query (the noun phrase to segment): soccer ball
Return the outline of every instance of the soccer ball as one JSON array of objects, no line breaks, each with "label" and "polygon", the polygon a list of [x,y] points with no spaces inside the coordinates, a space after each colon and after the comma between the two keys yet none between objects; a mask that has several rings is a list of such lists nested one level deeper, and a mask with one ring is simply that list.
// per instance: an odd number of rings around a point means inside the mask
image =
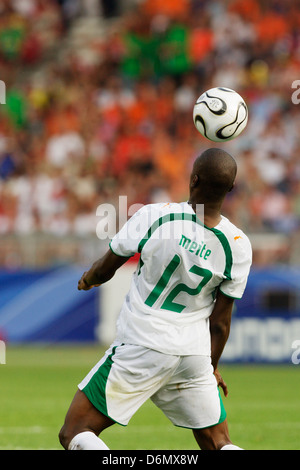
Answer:
[{"label": "soccer ball", "polygon": [[225,142],[233,139],[240,135],[247,125],[248,117],[248,109],[246,103],[240,95],[232,89],[221,87],[216,87],[204,92],[198,99],[194,107],[193,114],[194,123],[197,129],[203,136],[212,141],[217,142]]}]

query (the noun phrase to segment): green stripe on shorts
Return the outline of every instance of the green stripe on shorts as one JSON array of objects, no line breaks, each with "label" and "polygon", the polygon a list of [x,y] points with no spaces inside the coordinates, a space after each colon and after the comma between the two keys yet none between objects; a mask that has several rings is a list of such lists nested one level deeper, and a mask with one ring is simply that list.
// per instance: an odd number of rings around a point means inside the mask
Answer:
[{"label": "green stripe on shorts", "polygon": [[220,402],[220,406],[221,410],[220,418],[218,424],[222,423],[226,418],[226,411],[223,404],[223,401],[222,401],[219,389],[218,390]]},{"label": "green stripe on shorts", "polygon": [[107,358],[104,363],[100,365],[98,369],[87,384],[82,390],[85,394],[91,403],[102,413],[106,416],[110,417],[108,414],[106,399],[106,386],[109,373],[113,364],[113,357],[115,353],[117,346],[114,346],[111,353]]}]

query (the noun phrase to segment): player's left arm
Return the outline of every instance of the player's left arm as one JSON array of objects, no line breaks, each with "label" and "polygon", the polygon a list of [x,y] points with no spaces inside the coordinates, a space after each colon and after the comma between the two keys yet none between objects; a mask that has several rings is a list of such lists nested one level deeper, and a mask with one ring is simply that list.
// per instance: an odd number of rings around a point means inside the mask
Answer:
[{"label": "player's left arm", "polygon": [[113,277],[115,273],[129,258],[116,255],[110,248],[103,257],[96,261],[88,271],[83,273],[82,277],[78,282],[78,290],[89,290],[93,287],[96,287],[108,281]]},{"label": "player's left arm", "polygon": [[252,261],[252,251],[251,244],[248,238],[243,232],[239,231],[237,236],[230,238],[233,258],[233,263],[231,271],[231,278],[225,280],[220,284],[213,311],[210,317],[211,346],[212,354],[212,364],[214,368],[214,373],[217,379],[219,385],[223,390],[226,397],[228,393],[227,387],[218,370],[218,363],[228,339],[230,331],[232,311],[235,299],[240,299],[243,295],[246,286],[250,268]]},{"label": "player's left arm", "polygon": [[210,317],[211,350],[211,357],[215,375],[219,386],[223,389],[224,395],[227,396],[228,392],[227,386],[221,376],[218,370],[218,363],[223,351],[229,336],[230,330],[232,310],[233,309],[234,299],[225,295],[219,290],[215,302],[214,308]]}]

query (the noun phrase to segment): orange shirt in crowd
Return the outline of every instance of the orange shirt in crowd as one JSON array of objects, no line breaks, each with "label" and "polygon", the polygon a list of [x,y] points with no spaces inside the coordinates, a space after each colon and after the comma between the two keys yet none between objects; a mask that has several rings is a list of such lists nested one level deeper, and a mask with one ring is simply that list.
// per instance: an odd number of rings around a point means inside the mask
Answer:
[{"label": "orange shirt in crowd", "polygon": [[161,15],[165,15],[171,18],[179,18],[183,16],[188,12],[189,4],[189,0],[147,0],[144,4],[144,11],[150,16],[154,16],[159,14]]},{"label": "orange shirt in crowd", "polygon": [[256,22],[260,19],[261,15],[261,13],[259,3],[257,0],[236,0],[231,3],[231,4],[229,8],[230,11],[236,13],[241,16],[245,19],[252,22]]},{"label": "orange shirt in crowd", "polygon": [[271,44],[277,41],[289,32],[289,26],[287,20],[281,15],[271,12],[260,19],[256,25],[256,29],[258,37],[258,40]]}]

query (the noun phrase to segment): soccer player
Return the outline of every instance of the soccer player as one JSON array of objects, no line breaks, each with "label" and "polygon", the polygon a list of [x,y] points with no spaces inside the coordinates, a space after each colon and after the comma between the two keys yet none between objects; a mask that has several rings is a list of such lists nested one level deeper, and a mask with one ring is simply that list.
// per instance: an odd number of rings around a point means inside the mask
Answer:
[{"label": "soccer player", "polygon": [[140,253],[140,260],[118,318],[116,339],[106,353],[79,385],[60,433],[60,442],[65,449],[76,450],[109,449],[98,436],[103,430],[116,422],[125,425],[141,405],[149,398],[161,409],[174,425],[191,429],[200,448],[204,450],[238,450],[229,437],[226,415],[218,387],[222,387],[225,397],[228,393],[227,387],[218,370],[218,363],[229,335],[234,299],[242,297],[246,285],[252,258],[251,245],[246,235],[221,214],[222,203],[227,193],[232,190],[237,172],[236,162],[228,153],[220,149],[208,149],[195,161],[190,179],[190,196],[188,202],[154,204],[146,205],[133,216],[112,239],[109,251],[82,276],[78,283],[78,290],[88,290],[109,281],[118,269],[135,253]]}]

